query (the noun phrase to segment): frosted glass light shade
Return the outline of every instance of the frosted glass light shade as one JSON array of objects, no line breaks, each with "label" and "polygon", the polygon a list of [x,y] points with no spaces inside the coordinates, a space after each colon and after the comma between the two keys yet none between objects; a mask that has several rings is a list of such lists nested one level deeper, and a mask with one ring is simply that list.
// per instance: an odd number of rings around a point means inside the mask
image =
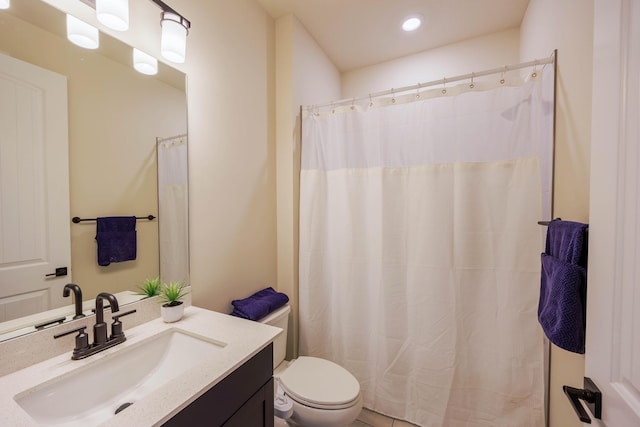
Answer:
[{"label": "frosted glass light shade", "polygon": [[161,44],[161,55],[168,60],[175,63],[184,63],[186,55],[186,38],[188,31],[181,16],[170,12],[163,12],[161,24],[162,25]]},{"label": "frosted glass light shade", "polygon": [[143,74],[149,75],[153,75],[157,74],[158,70],[158,64],[156,58],[135,48],[133,50],[133,60],[134,68],[139,72]]},{"label": "frosted glass light shade", "polygon": [[0,0],[0,9],[8,9],[10,6],[10,0]]},{"label": "frosted glass light shade", "polygon": [[129,0],[96,0],[95,7],[96,5],[96,16],[99,22],[108,27],[114,30],[121,31],[126,31],[129,26]]},{"label": "frosted glass light shade", "polygon": [[67,14],[66,18],[67,24],[67,38],[73,43],[81,47],[89,49],[96,49],[99,45],[99,36],[98,29],[72,16]]}]

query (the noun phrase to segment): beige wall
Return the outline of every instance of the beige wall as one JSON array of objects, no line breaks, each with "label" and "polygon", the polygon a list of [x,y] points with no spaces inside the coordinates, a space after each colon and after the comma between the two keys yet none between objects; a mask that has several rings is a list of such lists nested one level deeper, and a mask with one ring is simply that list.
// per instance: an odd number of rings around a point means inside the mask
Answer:
[{"label": "beige wall", "polygon": [[519,62],[519,29],[512,29],[449,45],[375,65],[354,70],[343,73],[342,82],[342,98],[364,96],[369,93],[383,91],[396,87],[408,86],[453,76],[467,74],[474,71],[481,71]]},{"label": "beige wall", "polygon": [[278,290],[289,295],[293,312],[290,317],[287,358],[297,357],[298,333],[298,238],[300,133],[300,106],[340,99],[340,73],[294,15],[285,15],[276,21],[276,123],[277,157],[276,165],[277,177],[277,227],[278,267],[277,276]]},{"label": "beige wall", "polygon": [[[137,73],[130,67],[102,56],[100,51],[90,51],[76,47],[66,40],[6,14],[0,26],[0,50],[14,57],[67,76],[69,115],[70,208],[72,216],[89,217],[117,215],[157,216],[157,188],[155,152],[155,138],[186,133],[186,100],[185,93],[154,78]],[[81,286],[86,299],[94,298],[100,291],[118,292],[124,290],[134,290],[145,278],[158,276],[158,233],[157,222],[139,221],[137,227],[137,260],[98,267],[95,236],[96,226],[94,221],[71,225],[72,280]]]},{"label": "beige wall", "polygon": [[[275,26],[272,18],[253,0],[214,1],[176,0],[170,5],[193,23],[188,36],[186,63],[171,65],[187,74],[187,94],[189,149],[189,176],[190,264],[193,304],[226,313],[231,311],[230,300],[244,297],[266,286],[276,286],[277,271],[275,165],[275,57],[274,48]],[[65,0],[42,0],[78,17],[125,42],[160,58],[159,45],[160,35],[159,10],[152,2],[130,2],[131,30],[121,34],[105,28],[97,20],[93,12],[81,2],[69,2]]]},{"label": "beige wall", "polygon": [[274,44],[275,30],[273,19],[253,0],[216,1],[182,0],[172,5],[191,20],[192,28],[189,34],[186,69],[188,76],[188,119],[190,142],[189,152],[191,277],[194,305],[223,312],[231,312],[231,299],[242,298],[266,286],[277,286],[276,201],[274,78],[275,68]]},{"label": "beige wall", "polygon": [[277,219],[277,276],[278,290],[288,295],[291,307],[288,330],[286,359],[297,357],[298,325],[297,321],[298,311],[297,238],[298,234],[297,219],[297,196],[296,159],[299,154],[295,134],[295,116],[293,104],[294,38],[294,26],[296,19],[293,15],[285,15],[276,21],[276,127]]},{"label": "beige wall", "polygon": [[[550,54],[554,49],[558,50],[556,133],[554,192],[554,217],[583,222],[589,222],[589,172],[591,125],[591,105],[593,33],[593,2],[581,0],[531,0],[521,27],[521,57],[522,61]],[[584,370],[584,356],[569,352],[552,345],[550,361],[550,392],[549,427],[577,427],[581,425],[562,390],[564,384],[582,389]]]}]

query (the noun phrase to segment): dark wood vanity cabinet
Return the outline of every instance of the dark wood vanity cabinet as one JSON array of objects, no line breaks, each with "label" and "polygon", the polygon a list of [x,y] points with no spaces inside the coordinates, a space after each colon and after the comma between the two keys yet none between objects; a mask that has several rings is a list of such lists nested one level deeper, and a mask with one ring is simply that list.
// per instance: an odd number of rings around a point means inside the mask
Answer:
[{"label": "dark wood vanity cabinet", "polygon": [[272,344],[270,344],[177,414],[162,426],[169,427],[196,427],[200,426],[213,427],[274,427],[274,391],[272,374],[273,370],[273,355]]}]

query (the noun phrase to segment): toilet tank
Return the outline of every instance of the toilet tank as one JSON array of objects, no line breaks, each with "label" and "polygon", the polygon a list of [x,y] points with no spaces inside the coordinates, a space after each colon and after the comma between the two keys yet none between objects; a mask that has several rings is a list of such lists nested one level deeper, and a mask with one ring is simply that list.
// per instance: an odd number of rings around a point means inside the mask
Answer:
[{"label": "toilet tank", "polygon": [[283,332],[273,342],[273,364],[274,369],[285,359],[287,340],[288,320],[288,316],[290,312],[290,307],[288,303],[282,307],[271,313],[265,317],[259,320],[259,322],[283,329]]}]

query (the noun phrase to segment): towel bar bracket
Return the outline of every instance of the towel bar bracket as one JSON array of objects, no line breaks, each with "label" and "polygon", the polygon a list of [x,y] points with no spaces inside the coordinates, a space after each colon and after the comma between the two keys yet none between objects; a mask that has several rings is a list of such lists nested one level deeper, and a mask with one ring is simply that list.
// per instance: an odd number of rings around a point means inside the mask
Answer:
[{"label": "towel bar bracket", "polygon": [[564,385],[563,390],[565,394],[568,398],[574,410],[582,422],[585,423],[591,424],[591,419],[584,409],[579,400],[584,400],[588,408],[596,419],[601,419],[602,413],[602,395],[600,391],[593,381],[589,377],[584,377],[584,389],[579,389]]}]

